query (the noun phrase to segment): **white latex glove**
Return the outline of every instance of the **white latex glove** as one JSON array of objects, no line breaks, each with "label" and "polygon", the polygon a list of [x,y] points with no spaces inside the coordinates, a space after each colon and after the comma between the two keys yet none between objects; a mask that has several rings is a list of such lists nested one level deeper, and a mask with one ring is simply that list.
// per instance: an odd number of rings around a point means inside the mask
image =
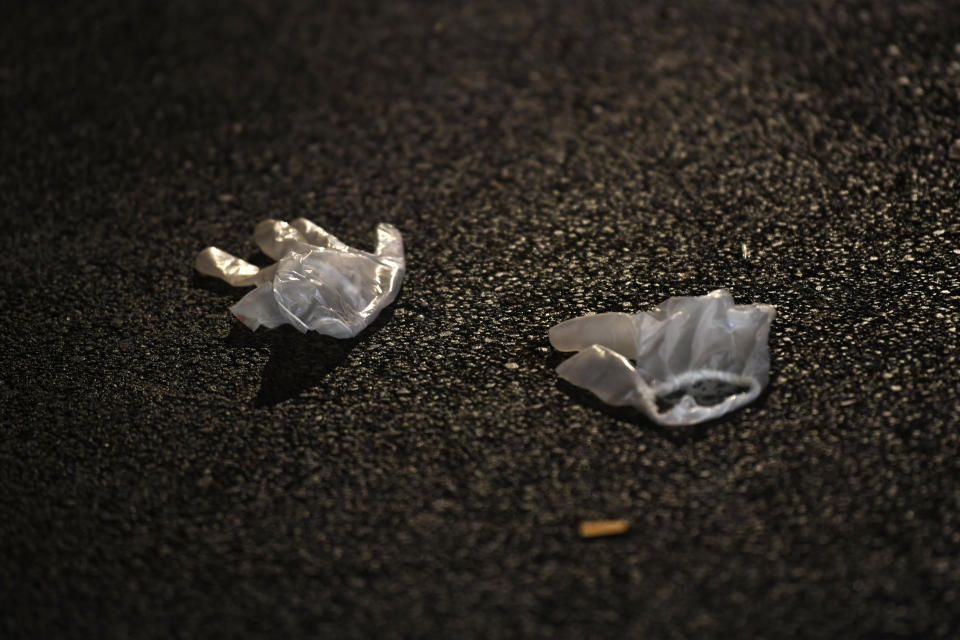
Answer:
[{"label": "white latex glove", "polygon": [[695,424],[721,416],[754,400],[767,384],[769,375],[768,333],[776,311],[769,304],[735,305],[729,292],[721,289],[699,297],[673,297],[648,312],[635,314],[611,313],[584,316],[558,324],[549,331],[550,343],[559,351],[579,351],[556,368],[558,375],[572,384],[589,390],[606,403],[617,406],[633,405],[659,424],[675,426]]},{"label": "white latex glove", "polygon": [[232,313],[253,331],[262,325],[270,328],[289,323],[302,332],[312,330],[339,338],[353,337],[369,325],[397,296],[405,273],[403,238],[393,225],[382,223],[377,226],[377,248],[373,254],[349,247],[317,225],[302,217],[290,223],[269,219],[257,225],[253,238],[263,252],[279,262],[269,267],[261,269],[214,247],[205,248],[195,259],[195,269],[204,274],[220,278],[234,286],[257,286],[230,309]]}]

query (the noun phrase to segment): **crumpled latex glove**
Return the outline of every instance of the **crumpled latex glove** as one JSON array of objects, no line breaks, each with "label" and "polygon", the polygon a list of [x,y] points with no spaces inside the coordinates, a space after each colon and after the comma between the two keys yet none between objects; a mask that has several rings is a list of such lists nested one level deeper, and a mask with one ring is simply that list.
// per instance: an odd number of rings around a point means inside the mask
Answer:
[{"label": "crumpled latex glove", "polygon": [[396,299],[406,270],[402,236],[393,225],[382,223],[377,226],[377,246],[374,254],[349,247],[317,225],[302,217],[290,223],[269,219],[258,224],[254,233],[254,241],[265,254],[279,262],[263,270],[215,247],[205,248],[195,259],[195,268],[203,274],[220,278],[234,286],[257,286],[229,310],[253,331],[262,326],[272,328],[289,323],[303,333],[309,330],[339,338],[353,337],[373,322],[382,309]]},{"label": "crumpled latex glove", "polygon": [[617,406],[632,405],[660,424],[674,426],[691,425],[719,417],[756,399],[769,380],[768,334],[776,310],[765,304],[735,305],[729,291],[720,289],[699,297],[672,297],[651,311],[635,314],[611,313],[583,316],[556,325],[548,331],[551,344],[560,351],[579,351],[556,368],[558,375],[572,384],[589,390],[606,403]]}]

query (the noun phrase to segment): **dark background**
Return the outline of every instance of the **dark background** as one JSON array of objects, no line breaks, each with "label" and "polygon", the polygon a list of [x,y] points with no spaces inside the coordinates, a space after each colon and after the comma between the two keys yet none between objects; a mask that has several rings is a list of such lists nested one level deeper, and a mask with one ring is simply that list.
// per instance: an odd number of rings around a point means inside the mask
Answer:
[{"label": "dark background", "polygon": [[[0,566],[0,634],[9,637],[472,637],[925,637],[957,633],[960,605],[960,382],[957,327],[960,296],[960,8],[953,2],[326,2],[14,2],[0,4]],[[774,303],[771,385],[758,402],[721,420],[685,430],[656,427],[631,410],[613,410],[558,380],[546,332],[556,322],[591,311],[641,311],[673,295],[694,295],[729,287],[738,301]],[[260,219],[307,216],[354,245],[371,249],[377,221],[396,223],[408,244],[408,274],[397,302],[357,339],[340,341],[283,329],[250,333],[226,311],[243,292],[193,274],[192,257],[208,244],[256,259],[250,233]],[[583,542],[575,532],[581,518],[631,519],[627,536]]]}]

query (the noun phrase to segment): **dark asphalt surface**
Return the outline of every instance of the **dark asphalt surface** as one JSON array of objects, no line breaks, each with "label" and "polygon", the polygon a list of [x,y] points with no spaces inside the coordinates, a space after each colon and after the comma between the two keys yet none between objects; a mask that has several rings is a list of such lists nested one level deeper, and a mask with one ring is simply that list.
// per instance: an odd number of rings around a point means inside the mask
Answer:
[{"label": "dark asphalt surface", "polygon": [[[960,213],[960,9],[952,2],[407,2],[14,2],[0,4],[0,556],[0,635],[7,638],[402,637],[710,638],[949,637],[960,632]],[[700,294],[727,286],[738,301],[774,303],[771,385],[757,403],[716,422],[678,431],[657,427],[630,410],[613,410],[556,379],[547,328],[586,311],[641,311],[672,295]],[[285,329],[250,333],[226,312],[243,293],[192,273],[192,256],[209,243],[259,261],[249,235],[260,219],[309,217],[351,244],[371,248],[377,221],[396,223],[408,244],[408,274],[396,304],[356,340],[338,341]],[[626,536],[583,542],[575,528],[585,518],[628,518],[634,526]]]}]

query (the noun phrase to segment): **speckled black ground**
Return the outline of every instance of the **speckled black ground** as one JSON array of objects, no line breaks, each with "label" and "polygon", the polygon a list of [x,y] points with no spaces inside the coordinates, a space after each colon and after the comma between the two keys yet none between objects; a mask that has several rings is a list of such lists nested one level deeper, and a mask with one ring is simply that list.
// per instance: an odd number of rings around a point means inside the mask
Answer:
[{"label": "speckled black ground", "polygon": [[[303,2],[27,3],[0,4],[0,421],[0,635],[7,637],[794,637],[948,637],[960,629],[960,363],[957,330],[960,295],[960,12],[951,2],[534,2],[331,2],[312,7]],[[759,402],[720,421],[683,431],[665,430],[557,382],[545,331],[556,322],[590,311],[642,310],[672,295],[703,293],[723,285],[740,300],[774,303],[771,386]],[[242,294],[192,273],[191,258],[208,243],[255,258],[250,232],[260,219],[305,215],[354,244],[371,247],[376,221],[398,224],[407,239],[409,272],[396,305],[359,338],[343,342],[283,330],[249,333],[225,309]],[[634,528],[624,537],[585,542],[575,536],[579,519],[628,517]]]}]

